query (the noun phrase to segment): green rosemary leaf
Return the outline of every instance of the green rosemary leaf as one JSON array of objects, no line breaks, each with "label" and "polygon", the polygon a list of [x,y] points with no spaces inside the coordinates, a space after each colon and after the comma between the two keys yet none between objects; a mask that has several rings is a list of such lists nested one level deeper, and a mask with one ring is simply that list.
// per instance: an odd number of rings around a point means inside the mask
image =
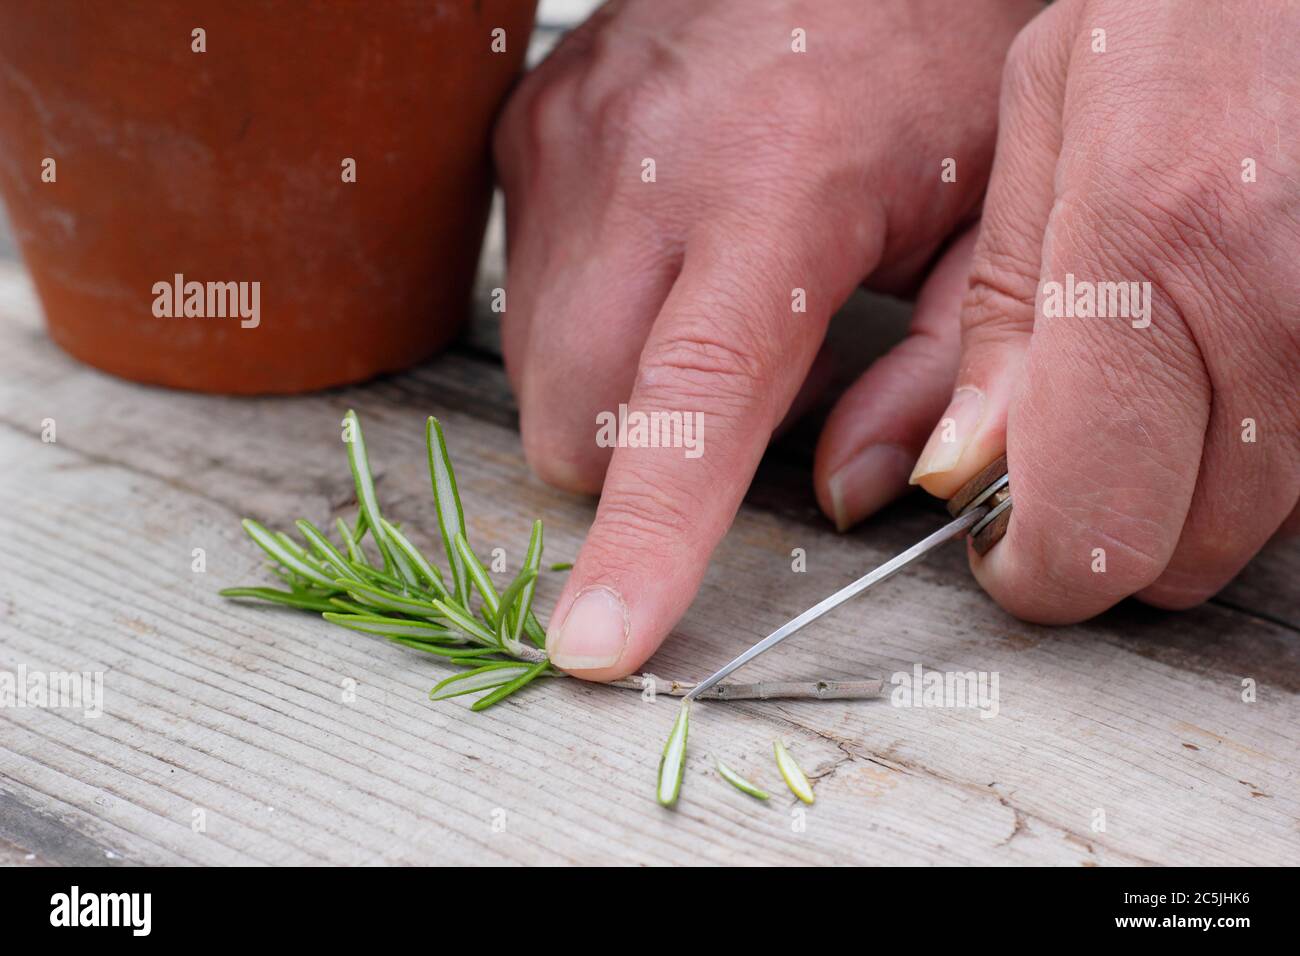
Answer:
[{"label": "green rosemary leaf", "polygon": [[665,807],[672,807],[678,799],[684,772],[689,720],[690,700],[684,698],[663,752],[660,763],[657,791],[657,801]]},{"label": "green rosemary leaf", "polygon": [[732,770],[719,760],[716,760],[716,768],[720,776],[739,790],[751,796],[761,800],[769,800],[770,794],[759,788]]},{"label": "green rosemary leaf", "polygon": [[359,576],[352,570],[347,561],[322,532],[316,526],[306,519],[299,519],[296,523],[297,527],[328,568],[335,571],[343,577],[356,580],[360,580]]},{"label": "green rosemary leaf", "polygon": [[424,618],[436,618],[438,614],[431,604],[423,600],[380,588],[365,582],[342,579],[336,581],[337,588],[345,591],[357,602],[368,606],[402,613]]},{"label": "green rosemary leaf", "polygon": [[431,606],[453,626],[458,628],[472,639],[479,643],[499,648],[495,635],[476,620],[460,606],[440,599],[434,599]]},{"label": "green rosemary leaf", "polygon": [[566,571],[573,568],[573,562],[559,562],[550,565],[550,570],[554,572]]},{"label": "green rosemary leaf", "polygon": [[446,598],[450,596],[444,583],[441,574],[409,540],[400,530],[385,519],[380,518],[385,531],[395,548],[403,553],[420,576],[429,583],[430,588],[441,597]]},{"label": "green rosemary leaf", "polygon": [[342,518],[336,518],[336,527],[347,550],[348,558],[351,563],[368,566],[369,562],[361,545],[359,536],[353,532]]},{"label": "green rosemary leaf", "polygon": [[345,442],[359,506],[366,523],[384,560],[385,568],[389,570],[400,569],[393,555],[393,549],[387,539],[380,523],[380,511],[364,438],[359,419],[354,410],[349,409],[344,418],[344,422],[349,428],[351,440]]},{"label": "green rosemary leaf", "polygon": [[529,611],[525,620],[525,631],[530,638],[538,648],[544,649],[546,645],[546,632],[532,611]]},{"label": "green rosemary leaf", "polygon": [[372,614],[339,614],[330,610],[321,615],[328,621],[356,631],[384,636],[399,636],[418,640],[428,643],[463,643],[459,635],[453,631],[425,622]]},{"label": "green rosemary leaf", "polygon": [[540,568],[543,549],[543,522],[539,519],[534,522],[527,551],[522,566],[524,571],[531,570],[534,574],[524,586],[517,606],[510,616],[513,640],[517,644],[521,637],[530,612],[536,585],[537,574]]},{"label": "green rosemary leaf", "polygon": [[426,425],[426,441],[430,474],[441,533],[451,569],[455,595],[458,602],[468,608],[468,574],[463,557],[454,545],[455,534],[466,535],[463,511],[457,488],[454,472],[440,423],[430,415]]},{"label": "green rosemary leaf", "polygon": [[325,611],[334,610],[330,599],[302,593],[263,587],[232,587],[219,591],[220,596],[231,598],[245,598],[262,600],[306,610]]},{"label": "green rosemary leaf", "polygon": [[499,686],[476,701],[471,706],[471,711],[478,712],[490,707],[518,691],[538,677],[549,665],[549,661],[543,660],[533,665],[523,674],[506,684]]},{"label": "green rosemary leaf", "polygon": [[453,675],[440,682],[432,688],[429,695],[431,700],[442,700],[468,693],[492,688],[509,683],[532,669],[534,665],[522,664],[510,662],[492,662],[469,671]]},{"label": "green rosemary leaf", "polygon": [[330,568],[316,556],[310,553],[301,546],[290,536],[284,532],[274,532],[274,537],[280,545],[303,562],[326,576],[330,576]]},{"label": "green rosemary leaf", "polygon": [[351,569],[364,581],[381,589],[392,590],[400,593],[406,591],[406,585],[399,579],[376,568],[349,561]]},{"label": "green rosemary leaf", "polygon": [[[430,643],[408,638],[386,635],[387,639],[393,643],[440,656],[453,665],[472,667],[481,666],[489,660],[496,660],[485,656],[500,652],[488,648],[466,649],[462,646]],[[511,663],[503,660],[502,663]]]},{"label": "green rosemary leaf", "polygon": [[806,776],[788,752],[780,740],[776,740],[774,744],[774,752],[778,767],[785,781],[792,792],[802,801],[807,804],[812,804],[816,798]]},{"label": "green rosemary leaf", "polygon": [[522,656],[523,646],[517,638],[523,627],[511,628],[510,619],[517,616],[518,605],[524,598],[525,594],[535,582],[537,572],[535,568],[523,568],[502,596],[497,627],[498,640],[509,653],[517,657]]},{"label": "green rosemary leaf", "polygon": [[307,555],[299,549],[287,546],[280,536],[274,535],[259,523],[252,519],[244,519],[242,524],[246,532],[258,546],[279,563],[301,577],[334,591],[338,589],[331,578],[305,559]]},{"label": "green rosemary leaf", "polygon": [[419,576],[408,557],[390,540],[388,545],[393,567],[406,586],[419,586]]},{"label": "green rosemary leaf", "polygon": [[482,598],[484,615],[489,627],[495,628],[499,614],[501,599],[485,567],[470,547],[462,531],[454,535],[454,547],[463,561],[469,579]]}]

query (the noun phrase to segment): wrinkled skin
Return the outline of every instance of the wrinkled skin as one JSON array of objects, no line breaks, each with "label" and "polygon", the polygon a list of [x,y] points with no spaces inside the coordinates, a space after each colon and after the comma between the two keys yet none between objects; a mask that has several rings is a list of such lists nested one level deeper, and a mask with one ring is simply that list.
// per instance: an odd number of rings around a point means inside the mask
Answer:
[{"label": "wrinkled skin", "polygon": [[[1130,594],[1165,608],[1189,608],[1220,590],[1288,519],[1300,496],[1300,154],[1300,5],[1257,0],[1238,4],[1082,0],[1052,5],[1017,37],[1005,68],[996,159],[963,312],[963,353],[958,384],[982,392],[982,416],[955,438],[963,453],[954,466],[919,478],[924,488],[946,497],[1007,445],[1015,514],[1005,540],[971,565],[980,583],[1004,608],[1028,620],[1058,624],[1092,617]],[[1043,318],[1041,285],[1070,274],[1082,279],[1150,281],[1153,301],[1150,328],[1119,319]],[[1092,52],[1092,29],[1106,28],[1106,53]],[[1244,158],[1255,159],[1257,182],[1242,182]],[[1256,442],[1243,442],[1244,419],[1256,422]],[[1093,571],[1095,549],[1105,550],[1106,573]]]},{"label": "wrinkled skin", "polygon": [[[953,442],[916,469],[922,486],[946,496],[1008,444],[1016,506],[1007,540],[974,564],[979,581],[1009,610],[1035,620],[1075,620],[1133,593],[1179,607],[1213,593],[1277,527],[1296,502],[1296,167],[1285,145],[1300,97],[1280,64],[1296,62],[1295,25],[1274,11],[1265,28],[1244,14],[1230,31],[1207,14],[1171,21],[1159,2],[1146,11],[1063,1],[1050,8],[1004,0],[915,0],[909,3],[636,0],[604,7],[519,87],[499,125],[494,149],[507,199],[510,301],[503,328],[507,368],[519,399],[525,454],[541,477],[564,488],[603,493],[592,529],[553,615],[547,646],[557,666],[598,681],[633,673],[657,647],[693,599],[712,551],[730,524],[773,430],[795,403],[834,311],[860,282],[896,292],[920,288],[911,334],[842,396],[824,429],[813,476],[819,503],[844,528],[898,496],[957,383],[982,390],[978,417],[962,416]],[[1063,276],[1068,265],[1082,278],[1152,281],[1156,312],[1145,331],[1109,319],[1033,323],[1038,273]],[[691,460],[680,449],[598,448],[596,416],[627,401],[633,409],[703,411],[706,453]],[[1085,61],[1088,22],[1106,20],[1110,52]],[[995,141],[999,154],[978,240],[970,228],[983,200]],[[1259,443],[1236,447],[1243,416],[1262,423]],[[1260,182],[1239,185],[1240,157],[1256,157]],[[1093,546],[1108,549],[1107,574],[1090,572]],[[793,28],[806,29],[808,53],[790,52]],[[807,312],[791,312],[792,289],[806,289]],[[956,183],[939,178],[947,157],[956,159]],[[642,181],[643,159],[655,160],[656,182]],[[996,134],[1000,82],[1003,132]]]}]

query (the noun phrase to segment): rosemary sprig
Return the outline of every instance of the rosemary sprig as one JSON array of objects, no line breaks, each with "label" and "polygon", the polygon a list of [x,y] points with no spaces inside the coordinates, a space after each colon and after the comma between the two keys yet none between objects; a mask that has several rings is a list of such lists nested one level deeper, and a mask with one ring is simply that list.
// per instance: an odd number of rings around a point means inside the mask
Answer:
[{"label": "rosemary sprig", "polygon": [[[285,588],[237,587],[220,592],[231,599],[252,599],[320,613],[327,622],[430,654],[456,667],[468,668],[439,683],[430,694],[435,700],[485,690],[473,706],[474,711],[494,705],[542,676],[563,676],[551,668],[545,650],[546,631],[531,609],[538,577],[542,568],[543,532],[540,520],[534,523],[520,570],[509,586],[499,592],[469,543],[455,475],[441,426],[432,416],[425,427],[429,473],[449,575],[445,578],[399,526],[382,516],[362,429],[356,413],[350,409],[341,422],[359,510],[353,525],[340,518],[334,522],[341,548],[324,531],[305,519],[295,525],[307,547],[283,532],[273,532],[251,518],[242,522],[246,532],[270,559],[269,567]],[[772,698],[841,699],[881,696],[883,684],[880,680],[819,680],[717,685],[701,697],[724,700]],[[687,712],[683,709],[664,755],[668,778],[661,777],[660,797],[675,801],[684,762]],[[694,685],[645,675],[612,681],[610,686],[682,696]],[[381,561],[373,562],[366,549],[366,538],[371,539]],[[680,751],[670,755],[680,725]],[[550,565],[552,571],[570,568],[568,562]]]},{"label": "rosemary sprig", "polygon": [[[273,532],[251,518],[242,523],[248,535],[271,558],[271,569],[289,588],[239,587],[221,591],[228,598],[260,600],[320,613],[327,622],[438,656],[454,665],[471,667],[438,683],[429,694],[434,701],[486,690],[472,707],[476,711],[494,705],[552,670],[544,652],[521,643],[525,632],[540,649],[544,647],[545,631],[530,610],[542,553],[542,522],[534,524],[522,568],[504,592],[498,592],[482,562],[469,545],[455,475],[440,424],[431,416],[426,431],[430,478],[452,586],[400,528],[382,516],[359,418],[349,409],[342,423],[360,513],[353,528],[340,518],[335,524],[342,547],[336,546],[321,528],[304,519],[295,524],[307,543],[305,548],[284,532]],[[382,568],[371,565],[363,546],[368,535],[382,558]]]}]

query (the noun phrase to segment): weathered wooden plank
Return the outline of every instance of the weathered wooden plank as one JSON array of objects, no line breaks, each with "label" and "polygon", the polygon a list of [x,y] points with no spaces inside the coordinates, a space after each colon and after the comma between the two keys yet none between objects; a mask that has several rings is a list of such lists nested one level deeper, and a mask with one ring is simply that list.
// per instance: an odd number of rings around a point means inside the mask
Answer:
[{"label": "weathered wooden plank", "polygon": [[[471,538],[520,560],[532,516],[546,518],[551,561],[575,555],[593,505],[543,486],[525,470],[500,366],[474,353],[449,355],[417,371],[353,390],[297,399],[235,401],[145,389],[112,380],[68,360],[40,334],[25,282],[11,269],[0,280],[0,666],[105,671],[105,714],[97,719],[50,709],[0,709],[0,838],[49,860],[70,863],[103,850],[129,862],[369,863],[394,862],[1217,863],[1278,862],[1296,858],[1297,665],[1294,633],[1269,621],[1214,604],[1180,616],[1126,607],[1085,626],[1051,630],[1012,621],[978,592],[955,547],[753,665],[752,678],[885,675],[913,668],[998,672],[1001,711],[991,720],[972,710],[899,708],[883,702],[769,702],[699,705],[681,805],[666,812],[651,799],[656,760],[676,705],[568,680],[547,681],[484,715],[459,702],[429,703],[424,692],[442,671],[424,656],[291,612],[237,607],[214,596],[219,587],[258,580],[260,561],[236,524],[247,513],[282,527],[301,515],[320,523],[353,507],[337,422],[349,405],[362,413],[385,507],[428,545],[433,514],[421,446],[423,416],[441,416],[460,469]],[[697,677],[782,620],[940,521],[938,507],[911,501],[844,537],[830,533],[811,507],[796,437],[790,457],[770,459],[686,619],[650,667],[663,676]],[[769,748],[779,734],[817,783],[818,801],[803,817],[774,774]],[[706,755],[719,756],[778,795],[765,806],[717,781]],[[558,595],[560,575],[546,575],[538,595],[544,611]],[[808,550],[808,573],[791,573],[790,549]],[[1240,701],[1241,678],[1259,681],[1258,702]],[[57,443],[39,441],[43,418],[57,420]],[[192,548],[206,549],[207,573],[191,571]],[[207,810],[207,832],[192,831],[193,809]],[[1105,832],[1091,829],[1096,810],[1105,810]],[[346,679],[356,681],[356,700],[342,699]]]}]

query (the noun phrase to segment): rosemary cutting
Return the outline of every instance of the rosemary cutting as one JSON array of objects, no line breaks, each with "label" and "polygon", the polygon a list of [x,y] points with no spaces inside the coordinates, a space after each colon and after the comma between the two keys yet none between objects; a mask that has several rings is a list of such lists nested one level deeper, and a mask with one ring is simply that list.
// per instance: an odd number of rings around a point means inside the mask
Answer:
[{"label": "rosemary cutting", "polygon": [[480,711],[518,692],[539,677],[555,675],[544,652],[545,631],[531,609],[543,548],[542,521],[535,521],[522,567],[510,585],[500,593],[467,540],[463,509],[441,424],[431,416],[426,423],[426,440],[430,478],[449,572],[446,579],[397,525],[382,516],[358,416],[350,409],[341,423],[360,511],[353,526],[340,518],[336,523],[338,544],[308,520],[295,522],[305,545],[284,532],[273,532],[251,518],[243,521],[245,532],[271,559],[270,567],[286,588],[234,587],[219,592],[227,598],[260,600],[319,613],[328,622],[436,656],[464,670],[438,683],[429,694],[434,701],[482,691],[470,709]]},{"label": "rosemary cutting", "polygon": [[[245,532],[271,558],[270,569],[287,586],[283,589],[258,586],[234,587],[220,591],[224,597],[263,601],[319,613],[327,622],[433,655],[468,671],[438,683],[429,694],[436,701],[482,690],[472,709],[481,710],[519,691],[539,677],[568,676],[550,667],[544,651],[546,632],[531,608],[537,579],[542,568],[543,522],[535,521],[521,569],[504,592],[498,592],[485,567],[468,542],[462,504],[441,424],[431,416],[426,423],[427,459],[440,533],[449,568],[446,578],[411,541],[402,529],[381,514],[362,429],[355,411],[349,410],[341,423],[359,508],[355,524],[336,519],[337,544],[321,529],[305,519],[295,523],[305,545],[282,532],[273,532],[251,518],[243,521]],[[734,700],[783,698],[838,699],[878,697],[884,691],[882,680],[775,681],[750,684],[721,683],[700,695],[700,699]],[[612,681],[606,686],[682,697],[696,685],[646,674]],[[549,565],[555,571],[571,569],[570,562]],[[378,560],[366,548],[373,544]]]},{"label": "rosemary cutting", "polygon": [[[382,515],[357,413],[349,409],[341,424],[358,503],[356,521],[335,520],[337,542],[307,519],[295,522],[301,541],[284,532],[272,531],[250,517],[241,523],[249,537],[270,559],[269,567],[285,587],[245,586],[221,590],[226,598],[257,600],[318,613],[327,622],[433,655],[460,670],[435,684],[429,695],[435,702],[474,693],[473,712],[495,705],[543,676],[568,676],[552,668],[545,651],[545,629],[531,610],[538,576],[542,569],[543,525],[535,520],[522,564],[512,582],[500,592],[469,542],[456,478],[441,425],[433,416],[425,423],[428,468],[448,572],[445,577],[399,526]],[[700,699],[734,700],[775,698],[843,699],[881,696],[884,682],[877,680],[778,681],[752,684],[721,683],[700,695]],[[690,701],[684,699],[660,760],[657,801],[671,808],[679,797],[685,768]],[[609,682],[611,686],[683,697],[695,684],[646,675]],[[784,779],[799,798],[810,804],[814,798],[806,778],[778,740],[775,753]],[[719,762],[718,773],[736,788],[761,800],[770,796]],[[555,572],[573,567],[568,562],[549,565]]]}]

